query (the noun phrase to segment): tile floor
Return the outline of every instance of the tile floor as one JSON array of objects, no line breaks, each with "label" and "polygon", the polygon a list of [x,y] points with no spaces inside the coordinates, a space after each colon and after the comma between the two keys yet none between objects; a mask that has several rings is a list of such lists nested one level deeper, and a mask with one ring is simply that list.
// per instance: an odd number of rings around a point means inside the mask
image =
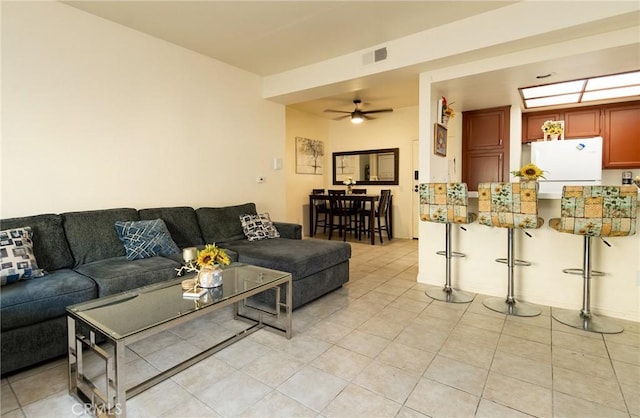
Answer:
[{"label": "tile floor", "polygon": [[[559,324],[550,317],[550,307],[543,307],[543,315],[531,318],[507,317],[484,308],[481,294],[470,304],[447,304],[426,298],[423,284],[416,283],[418,241],[397,239],[375,247],[354,241],[350,284],[294,312],[294,337],[290,340],[263,329],[126,402],[129,417],[447,417],[640,417],[640,323],[619,321],[626,329],[622,334],[608,335],[588,333]],[[1,417],[5,418],[22,417],[88,417],[67,391],[66,361],[61,359],[2,379]],[[228,311],[134,344],[126,353],[131,381],[142,380],[181,356],[187,356],[231,331],[235,325]]]}]

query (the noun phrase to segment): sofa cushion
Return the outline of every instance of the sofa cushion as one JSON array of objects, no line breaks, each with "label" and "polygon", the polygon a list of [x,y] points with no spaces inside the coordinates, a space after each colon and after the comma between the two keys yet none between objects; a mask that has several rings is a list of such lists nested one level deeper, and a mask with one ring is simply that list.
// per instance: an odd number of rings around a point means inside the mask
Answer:
[{"label": "sofa cushion", "polygon": [[163,208],[152,208],[139,210],[139,216],[141,220],[150,220],[160,218],[165,222],[166,226],[170,233],[173,240],[179,248],[203,246],[205,243],[198,224],[195,210],[191,207],[165,207]]},{"label": "sofa cushion", "polygon": [[276,238],[281,237],[271,220],[268,213],[264,213],[256,215],[250,214],[241,215],[240,218],[244,233],[248,240],[252,241],[264,239]]},{"label": "sofa cushion", "polygon": [[122,222],[118,220],[115,224],[115,228],[121,241],[123,242],[127,259],[132,260],[157,256],[166,256],[174,254],[179,254],[180,250],[174,242],[162,218],[153,220],[133,221]]},{"label": "sofa cushion", "polygon": [[39,268],[49,271],[66,268],[71,268],[74,262],[72,254],[67,241],[63,227],[63,220],[61,215],[51,214],[42,214],[33,216],[5,219],[0,222],[1,229],[9,229],[27,226],[31,228],[33,236],[32,237],[34,251],[38,264]]},{"label": "sofa cushion", "polygon": [[133,260],[127,260],[125,256],[96,261],[79,266],[74,270],[94,280],[98,287],[98,296],[101,297],[121,292],[175,278],[177,277],[177,273],[176,268],[180,268],[180,263],[165,257],[155,257]]},{"label": "sofa cushion", "polygon": [[63,213],[64,228],[74,259],[74,266],[101,260],[125,255],[125,251],[114,227],[116,221],[130,221],[139,220],[137,210],[128,208]]},{"label": "sofa cushion", "polygon": [[211,244],[215,243],[220,244],[232,241],[240,240],[245,238],[240,219],[240,215],[249,214],[257,214],[255,203],[247,203],[245,204],[218,208],[206,207],[197,209],[196,213],[201,231],[205,242]]},{"label": "sofa cushion", "polygon": [[31,238],[32,234],[30,226],[0,231],[0,285],[10,284],[18,281],[18,280],[41,276],[42,272],[38,267],[34,252]]},{"label": "sofa cushion", "polygon": [[0,320],[2,332],[8,330],[30,325],[65,315],[67,306],[93,299],[97,296],[97,285],[91,279],[69,269],[61,269],[51,272],[43,277],[20,281],[9,286],[3,287],[0,293]]},{"label": "sofa cushion", "polygon": [[225,247],[235,251],[239,254],[238,261],[244,263],[250,264],[292,273],[292,279],[295,281],[321,271],[348,260],[351,255],[351,247],[348,243],[315,239],[294,240],[283,238],[276,238],[267,240],[255,241],[242,240],[226,243]]}]

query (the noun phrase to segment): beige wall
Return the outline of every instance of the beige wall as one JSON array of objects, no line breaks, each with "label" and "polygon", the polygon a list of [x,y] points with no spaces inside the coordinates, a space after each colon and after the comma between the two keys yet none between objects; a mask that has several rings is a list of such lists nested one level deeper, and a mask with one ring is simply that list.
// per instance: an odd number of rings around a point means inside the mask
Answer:
[{"label": "beige wall", "polygon": [[[217,206],[253,201],[261,211],[270,211],[274,219],[285,217],[285,170],[273,170],[273,157],[284,158],[285,107],[263,99],[260,77],[56,2],[2,2],[2,68],[1,217],[9,217],[45,213],[127,206],[137,208],[180,205]],[[258,185],[257,176],[265,176],[266,182]]]}]

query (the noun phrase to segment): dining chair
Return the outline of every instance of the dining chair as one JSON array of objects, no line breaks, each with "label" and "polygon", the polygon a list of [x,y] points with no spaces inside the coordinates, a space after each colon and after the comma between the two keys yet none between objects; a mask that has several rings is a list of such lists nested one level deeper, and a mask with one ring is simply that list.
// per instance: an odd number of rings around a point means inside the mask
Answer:
[{"label": "dining chair", "polygon": [[346,241],[347,232],[352,231],[352,223],[353,211],[348,205],[346,200],[331,198],[337,196],[346,196],[346,190],[328,190],[330,204],[329,223],[329,234],[328,238],[330,241],[334,230],[338,230],[339,236],[343,236],[343,241]]},{"label": "dining chair", "polygon": [[[327,200],[314,200],[314,223],[313,227],[312,236],[314,236],[317,232],[318,226],[323,226],[323,231],[325,234],[328,224],[328,218],[330,210]],[[325,195],[325,189],[312,189],[312,194],[317,195]]]},{"label": "dining chair", "polygon": [[[372,233],[378,233],[381,245],[383,243],[382,230],[385,229],[388,239],[391,239],[390,221],[388,217],[391,200],[391,189],[383,189],[380,193],[380,197],[378,201],[374,212],[375,222]],[[369,231],[369,226],[370,222],[369,218],[370,214],[370,210],[362,209],[364,210],[359,211],[360,217],[360,235],[363,231],[368,237]]]}]

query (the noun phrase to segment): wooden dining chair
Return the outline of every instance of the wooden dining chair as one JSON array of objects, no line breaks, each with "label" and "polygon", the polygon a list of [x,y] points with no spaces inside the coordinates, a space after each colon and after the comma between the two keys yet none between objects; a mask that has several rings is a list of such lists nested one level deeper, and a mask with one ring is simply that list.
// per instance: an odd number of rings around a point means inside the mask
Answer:
[{"label": "wooden dining chair", "polygon": [[[323,233],[325,233],[328,225],[328,219],[330,211],[330,208],[327,200],[314,200],[314,223],[312,233],[312,237],[316,234],[319,226],[323,227]],[[325,189],[312,189],[312,194],[317,195],[325,195]]]},{"label": "wooden dining chair", "polygon": [[330,197],[329,230],[329,235],[328,239],[331,240],[332,236],[334,230],[338,230],[339,236],[343,236],[343,241],[346,241],[347,232],[352,231],[352,219],[354,215],[352,208],[350,208],[347,201],[342,199],[332,199],[331,196],[342,196],[346,195],[346,190],[327,190]]},{"label": "wooden dining chair", "polygon": [[[389,218],[388,218],[391,200],[391,189],[382,189],[380,195],[380,197],[377,203],[377,206],[374,212],[375,221],[373,233],[378,233],[381,245],[383,242],[382,233],[383,227],[386,232],[388,240],[391,240],[391,232],[390,228],[391,226]],[[367,236],[369,232],[369,221],[370,211],[368,210],[362,210],[359,212],[360,216],[360,233],[364,232]]]}]

